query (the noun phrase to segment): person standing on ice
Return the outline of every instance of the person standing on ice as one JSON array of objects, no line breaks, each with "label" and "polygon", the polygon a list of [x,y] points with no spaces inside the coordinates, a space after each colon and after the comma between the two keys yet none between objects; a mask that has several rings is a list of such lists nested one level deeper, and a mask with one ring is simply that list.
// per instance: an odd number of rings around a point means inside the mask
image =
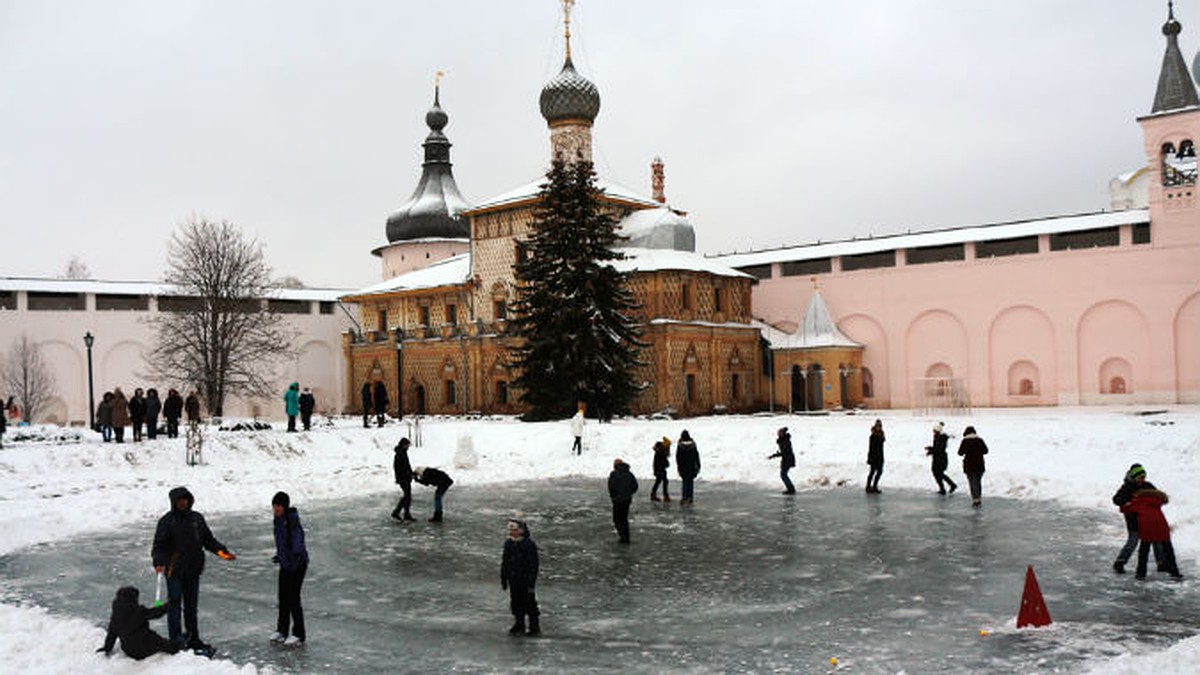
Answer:
[{"label": "person standing on ice", "polygon": [[[272,561],[279,564],[278,587],[278,615],[276,632],[270,638],[272,642],[281,642],[288,646],[301,645],[307,640],[301,598],[301,591],[309,562],[304,530],[300,521],[298,510],[290,505],[290,496],[281,490],[272,498],[273,528],[276,553]],[[292,630],[289,636],[289,622]]]},{"label": "person standing on ice", "polygon": [[395,481],[402,490],[402,495],[391,515],[392,519],[410,521],[414,520],[410,510],[411,504],[411,486],[414,474],[408,454],[410,443],[408,438],[404,436],[394,448],[393,466]]},{"label": "person standing on ice", "polygon": [[[169,640],[180,645],[185,644],[189,649],[211,652],[211,647],[200,640],[198,628],[197,609],[200,577],[205,565],[205,549],[226,560],[233,560],[237,557],[214,537],[203,516],[192,509],[195,499],[187,488],[180,486],[169,491],[171,510],[160,518],[157,524],[151,554],[155,572],[165,574],[170,602],[168,617]],[[180,620],[181,608],[187,633],[181,630]]]},{"label": "person standing on ice", "polygon": [[787,427],[780,427],[777,433],[777,441],[778,451],[766,458],[772,459],[776,457],[780,457],[780,476],[785,488],[784,494],[795,494],[796,490],[788,475],[789,471],[795,466],[796,462],[790,436]]},{"label": "person standing on ice", "polygon": [[681,504],[692,504],[694,495],[694,482],[700,471],[700,459],[697,447],[687,430],[683,430],[676,445],[676,466],[682,482],[681,495]]},{"label": "person standing on ice", "polygon": [[580,403],[577,408],[577,411],[570,420],[570,429],[573,439],[572,451],[577,455],[581,455],[582,449],[582,439],[585,422],[585,416],[586,404]]},{"label": "person standing on ice", "polygon": [[985,464],[984,455],[988,454],[988,449],[985,442],[977,434],[974,426],[967,426],[964,430],[964,434],[958,450],[958,455],[963,457],[963,470],[967,477],[972,497],[972,507],[981,507],[982,483],[982,478],[985,471]]},{"label": "person standing on ice", "polygon": [[950,494],[956,491],[957,485],[945,474],[948,467],[947,447],[949,436],[944,433],[944,423],[940,421],[933,426],[933,434],[932,445],[925,447],[926,453],[932,459],[931,470],[938,487],[938,493],[942,495],[947,494],[946,487],[948,484]]},{"label": "person standing on ice", "polygon": [[653,445],[654,454],[652,468],[653,474],[655,479],[650,496],[651,501],[660,501],[657,492],[660,483],[664,492],[661,501],[669,502],[667,469],[670,465],[670,439],[664,437]]},{"label": "person standing on ice", "polygon": [[296,432],[296,418],[299,413],[299,387],[298,382],[292,382],[288,387],[283,397],[285,404],[285,413],[287,417],[287,432]]},{"label": "person standing on ice", "polygon": [[1139,538],[1138,558],[1135,577],[1140,580],[1146,579],[1149,554],[1151,547],[1155,547],[1157,565],[1161,571],[1165,571],[1177,580],[1182,579],[1177,564],[1170,538],[1170,527],[1160,507],[1168,503],[1168,496],[1159,490],[1142,488],[1133,493],[1132,499],[1120,509],[1125,513],[1133,513],[1137,515]]},{"label": "person standing on ice", "polygon": [[631,471],[629,465],[619,458],[614,460],[614,467],[608,478],[608,490],[613,508],[613,522],[619,537],[619,543],[627,544],[631,543],[630,534],[629,513],[633,496],[638,490],[638,483]]},{"label": "person standing on ice", "polygon": [[[535,594],[535,587],[539,570],[539,552],[536,544],[531,538],[527,524],[522,520],[520,514],[516,514],[508,523],[508,537],[504,543],[500,573],[502,589],[508,590],[510,594],[510,609],[514,617],[514,624],[509,630],[509,634],[515,636],[524,635],[535,636],[540,634],[539,611]],[[528,631],[526,634],[526,617],[528,617]]]},{"label": "person standing on ice", "polygon": [[139,590],[132,586],[118,588],[111,607],[111,612],[104,644],[97,651],[109,656],[118,639],[123,653],[135,660],[141,660],[157,653],[175,654],[180,650],[180,646],[164,638],[149,627],[149,621],[161,617],[170,610],[171,604],[150,608],[139,604]]},{"label": "person standing on ice", "polygon": [[[1123,507],[1131,501],[1135,492],[1144,489],[1153,490],[1157,488],[1146,479],[1147,472],[1141,464],[1135,462],[1127,472],[1121,486],[1112,498],[1113,503],[1123,512],[1127,529],[1127,539],[1113,564],[1114,571],[1119,574],[1125,574],[1125,566],[1140,541],[1137,512],[1125,512]],[[1163,559],[1159,548],[1156,544],[1155,551],[1155,558],[1157,562]]]},{"label": "person standing on ice", "polygon": [[300,416],[303,428],[306,432],[311,429],[312,416],[315,408],[315,398],[309,387],[304,387],[298,399]]},{"label": "person standing on ice", "polygon": [[443,497],[454,482],[448,474],[436,468],[429,468],[418,466],[414,471],[413,479],[418,483],[435,488],[434,505],[434,515],[428,520],[432,522],[443,522]]},{"label": "person standing on ice", "polygon": [[884,450],[885,436],[881,420],[877,419],[871,428],[869,439],[869,448],[867,458],[867,463],[870,467],[866,484],[866,492],[877,494],[881,492],[878,486],[884,467]]}]

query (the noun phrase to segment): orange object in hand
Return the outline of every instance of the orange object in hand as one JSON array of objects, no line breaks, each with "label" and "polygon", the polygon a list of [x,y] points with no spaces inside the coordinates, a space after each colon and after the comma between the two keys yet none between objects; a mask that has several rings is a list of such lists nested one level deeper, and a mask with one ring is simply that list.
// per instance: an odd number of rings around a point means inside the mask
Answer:
[{"label": "orange object in hand", "polygon": [[232,560],[236,559],[236,556],[230,552],[223,550],[217,552],[218,557],[224,560]]}]

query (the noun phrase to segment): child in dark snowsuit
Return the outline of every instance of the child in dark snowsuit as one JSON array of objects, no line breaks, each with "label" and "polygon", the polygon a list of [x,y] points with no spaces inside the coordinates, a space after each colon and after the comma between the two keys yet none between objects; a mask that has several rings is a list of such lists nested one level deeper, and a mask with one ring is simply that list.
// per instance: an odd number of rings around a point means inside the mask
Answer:
[{"label": "child in dark snowsuit", "polygon": [[651,501],[659,501],[657,493],[660,484],[663,490],[662,501],[667,502],[671,501],[668,492],[668,483],[667,470],[670,465],[670,456],[669,449],[671,442],[668,438],[664,437],[653,445],[654,456],[652,467],[655,479],[650,496]]},{"label": "child in dark snowsuit", "polygon": [[947,494],[946,485],[949,485],[949,494],[955,492],[957,488],[956,483],[946,475],[948,464],[947,448],[949,437],[944,431],[944,423],[939,421],[933,426],[933,434],[932,445],[925,447],[926,452],[931,458],[931,470],[938,487],[938,493],[942,495]]},{"label": "child in dark snowsuit", "polygon": [[1137,491],[1128,503],[1121,507],[1122,512],[1137,514],[1138,528],[1140,542],[1138,550],[1138,561],[1135,575],[1137,579],[1145,579],[1150,548],[1157,543],[1161,546],[1162,559],[1157,561],[1161,570],[1168,572],[1174,579],[1181,579],[1170,538],[1170,528],[1160,508],[1168,502],[1168,495],[1158,490],[1145,489]]},{"label": "child in dark snowsuit", "polygon": [[[504,544],[500,574],[502,588],[510,591],[510,608],[515,620],[508,633],[515,636],[525,634],[532,636],[540,634],[539,611],[535,595],[535,587],[539,569],[539,555],[537,545],[532,541],[527,525],[518,517],[508,522],[509,537]],[[526,633],[526,616],[528,616],[528,633]]]},{"label": "child in dark snowsuit", "polygon": [[[309,561],[304,531],[299,518],[298,510],[290,505],[290,495],[281,491],[272,498],[273,529],[276,552],[273,561],[279,564],[278,587],[278,616],[276,632],[271,637],[272,642],[280,642],[292,646],[305,643],[306,634],[303,610],[301,603],[301,592]],[[292,630],[289,638],[289,622]]]},{"label": "child in dark snowsuit", "polygon": [[777,437],[777,445],[779,450],[766,458],[771,459],[780,456],[780,477],[785,487],[784,494],[795,494],[796,490],[788,475],[789,470],[794,467],[796,463],[790,435],[786,427],[782,427],[778,430]]},{"label": "child in dark snowsuit", "polygon": [[160,652],[170,654],[178,653],[180,647],[150,629],[148,621],[164,616],[168,610],[168,605],[150,608],[138,604],[139,590],[131,586],[119,588],[112,603],[112,611],[108,626],[104,645],[96,651],[110,655],[116,641],[120,639],[122,651],[131,658],[139,660]]}]

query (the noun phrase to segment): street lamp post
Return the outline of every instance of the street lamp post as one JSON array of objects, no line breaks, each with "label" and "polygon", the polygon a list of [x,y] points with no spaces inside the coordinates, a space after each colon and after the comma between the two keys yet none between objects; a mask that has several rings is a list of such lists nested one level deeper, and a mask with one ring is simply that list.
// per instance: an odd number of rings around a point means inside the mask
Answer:
[{"label": "street lamp post", "polygon": [[83,338],[87,351],[88,379],[89,401],[89,406],[88,410],[89,418],[89,428],[95,430],[95,412],[94,393],[93,378],[92,349],[95,337],[88,331]]}]

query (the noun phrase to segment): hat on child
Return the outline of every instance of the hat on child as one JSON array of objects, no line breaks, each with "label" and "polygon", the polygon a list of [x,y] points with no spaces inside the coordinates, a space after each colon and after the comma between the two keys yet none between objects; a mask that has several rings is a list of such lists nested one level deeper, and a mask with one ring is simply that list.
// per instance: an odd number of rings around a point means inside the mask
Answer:
[{"label": "hat on child", "polygon": [[1136,463],[1132,465],[1127,473],[1127,479],[1134,480],[1137,478],[1146,476],[1146,470],[1139,464]]},{"label": "hat on child", "polygon": [[281,505],[285,510],[289,508],[290,504],[290,496],[285,492],[279,490],[272,499],[272,505]]},{"label": "hat on child", "polygon": [[937,432],[942,432],[944,429],[944,423],[940,421],[934,425],[933,430]]}]

